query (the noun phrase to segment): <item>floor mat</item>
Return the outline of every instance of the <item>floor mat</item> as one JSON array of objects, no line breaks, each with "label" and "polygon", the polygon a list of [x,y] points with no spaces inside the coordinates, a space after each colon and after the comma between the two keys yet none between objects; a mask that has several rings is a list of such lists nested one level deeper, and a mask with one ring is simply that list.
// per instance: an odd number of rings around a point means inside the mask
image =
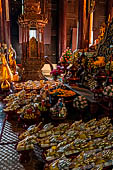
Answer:
[{"label": "floor mat", "polygon": [[15,127],[11,124],[13,123],[11,123],[6,120],[3,130],[3,132],[1,138],[0,144],[3,143],[7,144],[10,143],[16,143],[18,140],[18,133],[13,130],[14,128]]},{"label": "floor mat", "polygon": [[23,165],[20,164],[19,159],[19,155],[17,151],[15,149],[15,144],[10,144],[8,145],[0,145],[0,170],[25,170],[25,167],[24,169]]},{"label": "floor mat", "polygon": [[3,105],[0,101],[0,140],[1,142],[1,138],[3,131],[3,129],[5,124],[6,118],[7,118],[5,113],[3,111]]}]

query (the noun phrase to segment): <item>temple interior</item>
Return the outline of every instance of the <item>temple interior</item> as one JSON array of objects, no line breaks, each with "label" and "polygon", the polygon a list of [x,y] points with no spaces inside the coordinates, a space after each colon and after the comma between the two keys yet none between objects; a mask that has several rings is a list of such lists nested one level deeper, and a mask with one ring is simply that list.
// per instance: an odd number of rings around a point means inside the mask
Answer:
[{"label": "temple interior", "polygon": [[113,170],[113,0],[0,0],[0,170]]}]

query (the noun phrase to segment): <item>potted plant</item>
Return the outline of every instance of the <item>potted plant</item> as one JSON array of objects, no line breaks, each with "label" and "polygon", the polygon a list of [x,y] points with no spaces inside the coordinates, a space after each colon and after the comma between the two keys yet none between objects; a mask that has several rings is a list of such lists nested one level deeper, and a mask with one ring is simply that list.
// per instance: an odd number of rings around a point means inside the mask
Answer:
[{"label": "potted plant", "polygon": [[78,96],[74,99],[73,104],[73,106],[79,109],[80,110],[81,110],[85,109],[88,105],[88,103],[87,99],[83,96]]}]

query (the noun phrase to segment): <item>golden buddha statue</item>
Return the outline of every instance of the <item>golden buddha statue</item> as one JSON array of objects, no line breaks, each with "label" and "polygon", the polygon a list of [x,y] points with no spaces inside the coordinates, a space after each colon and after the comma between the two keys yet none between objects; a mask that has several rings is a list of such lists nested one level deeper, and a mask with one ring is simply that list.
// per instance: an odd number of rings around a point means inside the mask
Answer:
[{"label": "golden buddha statue", "polygon": [[19,77],[17,72],[16,71],[16,53],[14,49],[13,50],[12,45],[10,45],[9,52],[9,64],[11,71],[13,75],[13,81],[19,81]]},{"label": "golden buddha statue", "polygon": [[1,61],[1,73],[0,77],[1,83],[1,89],[5,90],[9,90],[10,86],[11,81],[12,83],[13,77],[13,76],[10,69],[8,65],[4,54],[2,54],[0,55]]},{"label": "golden buddha statue", "polygon": [[9,65],[11,70],[13,74],[13,76],[16,72],[16,62],[15,58],[16,54],[15,50],[12,48],[12,45],[10,45],[9,52]]},{"label": "golden buddha statue", "polygon": [[10,83],[13,79],[13,74],[12,74],[10,69],[7,63],[5,56],[2,54],[2,80],[5,81],[3,80],[8,80]]}]

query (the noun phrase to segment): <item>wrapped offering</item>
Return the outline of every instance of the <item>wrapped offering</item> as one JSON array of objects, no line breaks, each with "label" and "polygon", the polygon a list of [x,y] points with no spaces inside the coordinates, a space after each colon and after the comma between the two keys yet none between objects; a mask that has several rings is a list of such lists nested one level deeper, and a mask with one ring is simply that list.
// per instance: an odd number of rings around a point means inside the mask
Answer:
[{"label": "wrapped offering", "polygon": [[35,125],[29,128],[28,129],[28,130],[22,133],[19,137],[20,140],[24,139],[28,136],[30,136],[37,133],[40,129],[40,127],[42,123],[41,121],[37,126]]},{"label": "wrapped offering", "polygon": [[30,149],[37,143],[43,150],[43,156],[47,163],[46,169],[56,170],[63,169],[71,169],[76,170],[93,169],[102,168],[108,167],[112,165],[113,155],[113,127],[108,117],[104,117],[106,118],[103,118],[98,121],[95,119],[90,120],[90,121],[85,123],[80,120],[81,121],[76,121],[72,123],[60,123],[60,124],[56,126],[50,123],[44,125],[41,129],[36,126],[31,127],[19,137],[20,140],[17,146],[17,150],[25,150]]},{"label": "wrapped offering", "polygon": [[18,143],[17,147],[17,151],[25,150],[29,150],[34,148],[34,144],[37,143],[36,137],[34,135],[32,136],[28,136],[24,139]]}]

